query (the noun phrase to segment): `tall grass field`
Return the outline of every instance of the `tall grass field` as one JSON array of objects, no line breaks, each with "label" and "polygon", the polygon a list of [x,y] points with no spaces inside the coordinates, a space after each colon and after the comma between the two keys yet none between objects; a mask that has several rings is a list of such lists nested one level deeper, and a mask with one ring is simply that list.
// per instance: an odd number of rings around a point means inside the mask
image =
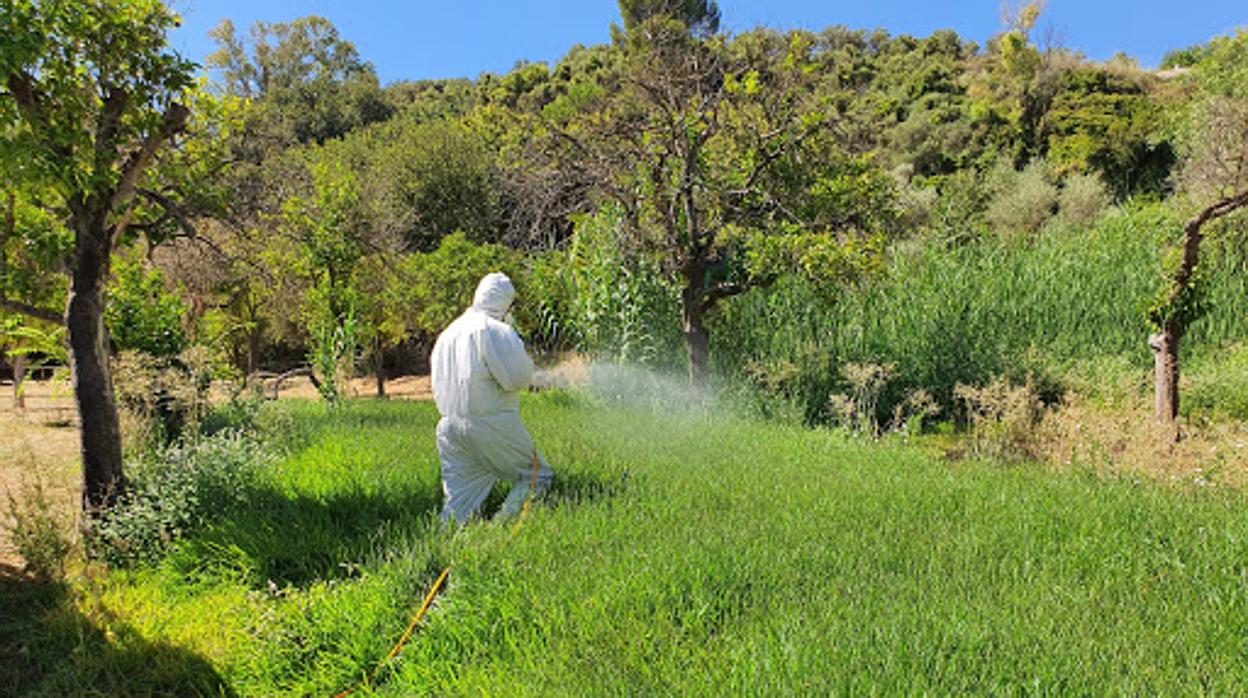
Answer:
[{"label": "tall grass field", "polygon": [[[440,497],[432,404],[355,402],[331,413],[318,404],[293,404],[287,455],[251,475],[246,498],[156,560],[89,574],[65,586],[5,594],[0,618],[3,690],[20,695],[332,695],[373,675],[354,695],[587,695],[998,694],[1233,695],[1248,687],[1248,504],[1240,492],[988,463],[947,462],[899,440],[876,443],[694,410],[674,414],[611,404],[574,393],[550,392],[526,397],[522,414],[558,473],[555,487],[514,532],[510,522],[479,521],[452,535],[436,523]],[[398,657],[377,669],[432,582],[446,564],[452,568],[447,588]]]},{"label": "tall grass field", "polygon": [[[1145,310],[1165,289],[1162,271],[1170,266],[1182,220],[1158,205],[1139,205],[1104,217],[1098,225],[1027,239],[987,238],[959,245],[921,244],[899,248],[881,272],[856,286],[822,293],[791,279],[725,304],[713,327],[714,354],[724,374],[759,373],[792,376],[779,391],[799,408],[798,417],[811,424],[828,421],[828,395],[847,390],[840,370],[849,361],[896,365],[896,374],[881,400],[881,418],[912,389],[929,390],[951,418],[956,384],[982,385],[1001,375],[1021,383],[1029,373],[1042,382],[1061,383],[1074,371],[1096,371],[1095,385],[1115,385],[1123,372],[1141,375],[1152,366]],[[1227,347],[1248,335],[1248,264],[1242,232],[1212,232],[1200,266],[1203,309],[1180,347],[1184,362],[1214,364]]]}]

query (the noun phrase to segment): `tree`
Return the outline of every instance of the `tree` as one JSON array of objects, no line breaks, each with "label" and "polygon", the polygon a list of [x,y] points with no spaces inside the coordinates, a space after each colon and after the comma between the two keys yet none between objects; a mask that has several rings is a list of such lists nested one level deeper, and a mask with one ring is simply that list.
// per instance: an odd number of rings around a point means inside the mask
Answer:
[{"label": "tree", "polygon": [[476,241],[490,241],[498,238],[503,225],[498,177],[492,155],[481,134],[473,131],[460,121],[440,120],[421,124],[387,123],[366,134],[370,151],[366,165],[381,179],[377,198],[385,224],[399,236],[406,251],[428,251],[436,248],[441,239],[460,230]]},{"label": "tree", "polygon": [[653,17],[664,16],[678,20],[695,36],[713,36],[718,30],[720,19],[720,13],[716,0],[620,0],[619,6],[626,31],[632,32]]},{"label": "tree", "polygon": [[570,178],[585,178],[602,195],[620,204],[627,238],[621,244],[657,251],[681,291],[681,317],[691,383],[706,380],[709,358],[708,316],[726,299],[774,280],[784,268],[834,277],[853,268],[872,245],[862,243],[882,228],[890,212],[887,180],[866,159],[847,156],[835,141],[835,101],[819,82],[823,74],[814,63],[812,35],[798,32],[783,36],[761,30],[729,42],[719,37],[696,39],[681,20],[659,14],[635,26],[628,35],[619,81],[575,116],[549,125],[568,149],[558,154]]},{"label": "tree", "polygon": [[1191,111],[1185,156],[1179,176],[1183,191],[1199,210],[1183,224],[1179,251],[1162,294],[1147,313],[1154,330],[1147,341],[1154,356],[1155,388],[1155,418],[1173,438],[1178,439],[1177,420],[1179,412],[1179,345],[1190,324],[1198,318],[1202,309],[1199,260],[1205,225],[1248,206],[1248,31],[1241,30],[1235,36],[1214,39],[1207,56],[1197,67],[1198,83],[1203,93]]},{"label": "tree", "polygon": [[229,94],[256,101],[257,128],[265,136],[283,144],[315,142],[320,143],[343,135],[355,128],[388,118],[392,110],[385,100],[372,65],[361,59],[354,45],[341,37],[331,22],[320,16],[308,16],[286,23],[271,24],[258,21],[252,28],[249,42],[236,36],[234,24],[228,18],[210,32],[220,48],[206,59],[209,67],[219,70],[224,90]]},{"label": "tree", "polygon": [[293,266],[309,285],[304,297],[304,317],[311,339],[310,358],[314,368],[320,373],[317,387],[323,397],[332,404],[341,396],[340,380],[344,368],[353,360],[358,342],[358,291],[352,283],[353,272],[370,247],[370,225],[362,206],[361,189],[355,174],[338,163],[319,161],[312,164],[315,183],[311,197],[292,197],[282,206],[282,230],[297,244]]},{"label": "tree", "polygon": [[[144,177],[160,151],[186,128],[190,113],[183,100],[192,83],[193,64],[168,50],[165,34],[178,18],[157,0],[4,0],[0,17],[0,73],[5,91],[0,95],[0,158],[8,172],[12,163],[25,161],[24,177],[56,190],[57,199],[43,203],[73,231],[74,245],[70,265],[70,292],[64,315],[81,426],[81,449],[84,475],[83,506],[90,515],[110,506],[124,486],[121,441],[104,320],[104,287],[109,275],[111,255],[149,212],[136,198]],[[59,316],[36,308],[14,307],[6,306],[46,320]]]}]

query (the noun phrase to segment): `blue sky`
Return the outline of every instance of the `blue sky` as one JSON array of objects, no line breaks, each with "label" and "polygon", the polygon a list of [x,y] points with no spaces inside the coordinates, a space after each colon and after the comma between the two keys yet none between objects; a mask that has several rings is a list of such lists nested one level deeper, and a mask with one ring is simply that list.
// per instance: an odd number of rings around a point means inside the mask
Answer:
[{"label": "blue sky", "polygon": [[[311,14],[325,15],[377,70],[383,84],[402,79],[475,77],[482,72],[506,73],[518,60],[556,62],[572,45],[607,42],[610,23],[620,21],[616,0],[354,0],[169,0],[185,21],[169,38],[174,48],[200,63],[214,48],[206,33],[223,18],[231,18],[242,32],[257,20],[280,22]],[[1101,61],[1122,50],[1148,67],[1155,67],[1167,50],[1191,45],[1248,24],[1248,3],[1243,0],[1050,0],[1034,38],[1053,37],[1061,45]],[[925,2],[914,0],[767,0],[763,2],[720,0],[723,29],[736,32],[756,27],[821,29],[832,24],[925,36],[938,29],[949,28],[980,43],[1001,29],[1001,3],[996,0]]]}]

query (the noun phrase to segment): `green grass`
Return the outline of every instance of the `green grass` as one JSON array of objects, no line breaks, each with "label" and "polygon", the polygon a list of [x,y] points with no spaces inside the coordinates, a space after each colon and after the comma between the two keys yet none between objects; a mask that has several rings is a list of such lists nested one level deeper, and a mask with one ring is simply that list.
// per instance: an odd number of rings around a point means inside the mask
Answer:
[{"label": "green grass", "polygon": [[264,504],[186,542],[159,565],[109,573],[93,586],[79,580],[68,594],[10,602],[0,653],[25,641],[27,651],[10,685],[27,694],[209,692],[218,684],[239,695],[329,695],[359,679],[389,649],[443,564],[454,565],[449,584],[423,627],[370,690],[379,695],[511,695],[927,693],[1236,694],[1248,683],[1248,518],[1242,494],[987,464],[948,464],[902,443],[853,442],[840,435],[693,412],[673,416],[598,404],[574,395],[551,393],[525,398],[524,417],[556,469],[559,484],[514,537],[506,524],[474,524],[453,537],[437,528],[438,485],[431,404],[354,402],[332,417],[312,403],[292,406],[300,431],[290,455],[260,488]]}]

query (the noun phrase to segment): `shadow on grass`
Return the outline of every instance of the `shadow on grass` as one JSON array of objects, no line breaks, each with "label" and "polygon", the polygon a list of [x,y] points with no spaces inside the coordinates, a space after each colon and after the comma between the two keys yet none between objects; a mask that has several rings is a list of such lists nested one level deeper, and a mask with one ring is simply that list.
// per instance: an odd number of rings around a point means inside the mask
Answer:
[{"label": "shadow on grass", "polygon": [[101,610],[99,618],[90,618],[79,611],[66,584],[37,582],[19,574],[11,567],[0,565],[0,695],[88,695],[236,696],[204,657],[169,644],[146,640],[131,627]]},{"label": "shadow on grass", "polygon": [[[290,496],[269,490],[259,491],[248,498],[248,506],[229,513],[203,532],[184,542],[169,558],[176,569],[188,578],[233,578],[259,589],[268,586],[304,588],[317,582],[351,576],[362,562],[379,555],[397,542],[432,534],[443,497],[439,487],[425,487],[389,492],[355,492],[327,497]],[[608,479],[585,473],[558,474],[543,500],[549,506],[580,506],[617,495],[628,485],[628,473]],[[506,494],[505,486],[499,486],[483,506],[482,512],[496,512]]]},{"label": "shadow on grass", "polygon": [[383,551],[395,541],[420,535],[434,526],[441,501],[441,490],[426,487],[386,492],[357,491],[320,498],[288,495],[270,490],[259,490],[246,498],[247,505],[226,513],[206,530],[185,540],[170,556],[170,564],[188,578],[230,578],[257,588],[270,586],[302,588],[320,581],[351,576],[362,562]]}]

